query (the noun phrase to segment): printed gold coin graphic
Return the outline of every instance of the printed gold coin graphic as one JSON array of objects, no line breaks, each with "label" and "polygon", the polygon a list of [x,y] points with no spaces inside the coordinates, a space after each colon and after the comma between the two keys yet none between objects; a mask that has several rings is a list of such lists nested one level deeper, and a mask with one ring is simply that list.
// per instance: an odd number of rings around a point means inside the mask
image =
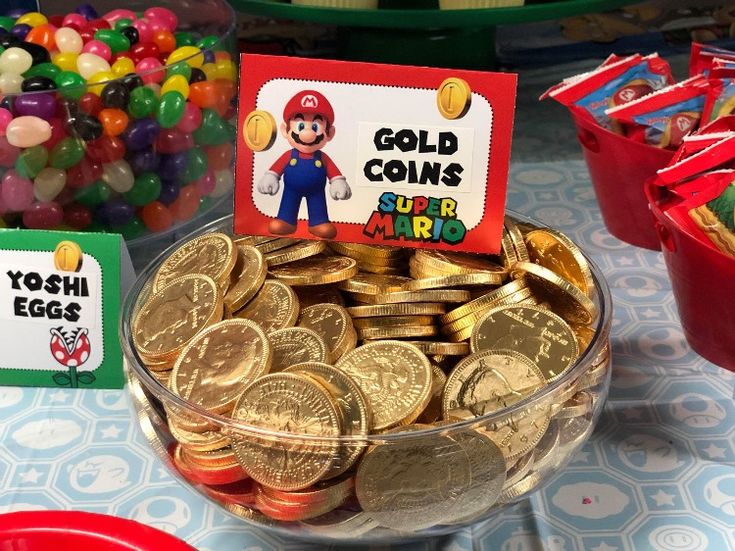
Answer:
[{"label": "printed gold coin graphic", "polygon": [[277,124],[274,118],[268,111],[256,110],[248,114],[243,126],[243,139],[250,150],[257,152],[264,151],[270,148],[274,143],[277,133]]},{"label": "printed gold coin graphic", "polygon": [[54,264],[56,269],[60,271],[77,272],[81,266],[83,255],[82,251],[79,245],[73,241],[63,240],[57,245],[54,254]]},{"label": "printed gold coin graphic", "polygon": [[440,114],[447,119],[451,120],[463,117],[469,109],[471,102],[471,89],[468,83],[461,78],[451,77],[443,81],[438,89],[437,96],[437,104]]}]

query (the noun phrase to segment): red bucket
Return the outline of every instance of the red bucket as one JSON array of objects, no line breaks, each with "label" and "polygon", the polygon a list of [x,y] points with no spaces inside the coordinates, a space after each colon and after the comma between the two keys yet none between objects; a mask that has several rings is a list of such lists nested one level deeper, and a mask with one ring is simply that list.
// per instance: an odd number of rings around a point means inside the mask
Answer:
[{"label": "red bucket", "polygon": [[86,549],[98,551],[197,551],[192,547],[166,533],[134,521],[100,514],[70,511],[35,511],[9,513],[0,515],[0,551],[77,551]]},{"label": "red bucket", "polygon": [[682,326],[687,341],[696,352],[713,363],[735,372],[735,310],[733,300],[735,296],[735,259],[701,242],[683,230],[662,212],[659,207],[666,191],[650,181],[646,186],[645,190],[650,202],[668,271]]},{"label": "red bucket", "polygon": [[644,183],[660,169],[666,166],[674,155],[674,151],[662,149],[637,142],[596,125],[591,121],[572,112],[573,119],[605,225],[610,233],[619,239],[633,245],[654,250],[661,249],[644,190]]}]

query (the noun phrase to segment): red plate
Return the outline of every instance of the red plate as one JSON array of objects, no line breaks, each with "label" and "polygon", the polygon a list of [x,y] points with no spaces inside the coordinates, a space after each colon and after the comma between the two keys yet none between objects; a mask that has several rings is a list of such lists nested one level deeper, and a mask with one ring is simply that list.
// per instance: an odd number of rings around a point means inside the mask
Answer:
[{"label": "red plate", "polygon": [[193,547],[166,533],[134,521],[101,514],[69,511],[34,511],[10,513],[0,515],[0,551],[46,551],[52,549],[56,551],[77,551],[84,549],[99,551],[196,551]]}]

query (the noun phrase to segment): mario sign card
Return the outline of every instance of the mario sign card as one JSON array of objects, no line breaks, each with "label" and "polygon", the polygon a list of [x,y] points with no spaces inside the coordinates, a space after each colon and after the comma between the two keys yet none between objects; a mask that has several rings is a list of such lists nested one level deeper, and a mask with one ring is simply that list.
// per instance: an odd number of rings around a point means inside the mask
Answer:
[{"label": "mario sign card", "polygon": [[135,276],[121,235],[30,230],[1,229],[0,234],[0,364],[0,385],[81,388],[122,388],[124,382],[121,347],[117,332],[121,297]]},{"label": "mario sign card", "polygon": [[234,231],[239,234],[292,237],[488,253],[497,253],[500,248],[515,101],[516,75],[510,74],[370,64],[243,54],[241,64]]}]

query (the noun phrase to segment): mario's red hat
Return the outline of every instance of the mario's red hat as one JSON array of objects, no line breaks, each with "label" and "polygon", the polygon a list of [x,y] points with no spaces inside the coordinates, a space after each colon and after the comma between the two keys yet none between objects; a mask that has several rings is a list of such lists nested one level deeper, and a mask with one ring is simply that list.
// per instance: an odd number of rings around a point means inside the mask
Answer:
[{"label": "mario's red hat", "polygon": [[302,90],[295,95],[289,100],[284,109],[283,116],[284,121],[287,122],[296,114],[309,115],[321,115],[331,125],[334,121],[334,112],[332,106],[323,94],[313,90]]}]

